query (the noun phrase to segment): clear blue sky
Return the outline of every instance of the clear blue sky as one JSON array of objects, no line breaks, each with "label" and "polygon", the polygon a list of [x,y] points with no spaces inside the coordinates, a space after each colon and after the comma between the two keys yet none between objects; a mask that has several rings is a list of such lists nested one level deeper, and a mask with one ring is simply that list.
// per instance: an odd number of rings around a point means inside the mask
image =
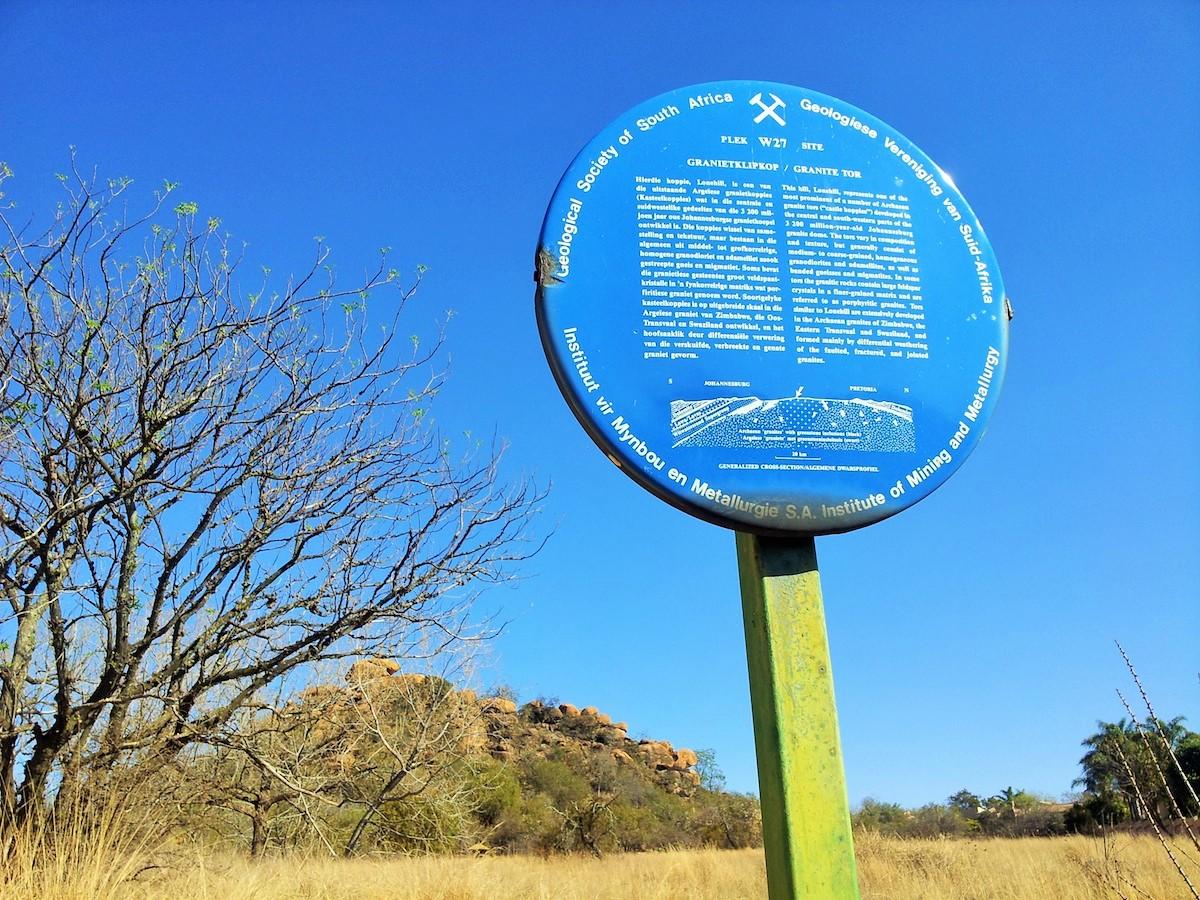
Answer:
[{"label": "clear blue sky", "polygon": [[735,77],[808,86],[866,109],[903,131],[952,175],[986,226],[1016,309],[1006,387],[984,443],[945,488],[900,516],[860,532],[818,540],[851,801],[870,796],[912,804],[938,800],[963,787],[991,793],[1009,784],[1055,795],[1067,791],[1094,721],[1123,715],[1113,690],[1128,683],[1111,639],[1124,641],[1163,713],[1182,714],[1199,730],[1200,424],[1200,7],[1193,3],[665,4],[258,4],[251,10],[166,4],[59,6],[11,2],[0,5],[0,155],[16,172],[11,194],[31,212],[46,212],[71,143],[106,175],[131,175],[146,194],[166,176],[278,271],[301,266],[316,234],[325,234],[349,278],[385,243],[405,266],[430,266],[412,330],[452,307],[452,377],[436,415],[448,432],[495,430],[510,440],[509,469],[554,482],[544,519],[556,534],[519,585],[490,595],[509,622],[485,679],[603,709],[645,734],[716,751],[734,789],[757,789],[732,534],[679,514],[626,480],[591,444],[558,396],[538,344],[533,314],[532,255],[545,206],[561,172],[580,146],[627,107],[673,87]]}]

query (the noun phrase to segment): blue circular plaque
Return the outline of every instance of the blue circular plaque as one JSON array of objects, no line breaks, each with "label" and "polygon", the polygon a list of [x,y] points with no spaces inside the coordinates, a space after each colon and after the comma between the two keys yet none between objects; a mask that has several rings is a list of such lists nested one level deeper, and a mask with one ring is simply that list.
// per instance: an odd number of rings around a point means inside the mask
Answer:
[{"label": "blue circular plaque", "polygon": [[978,220],[947,174],[911,142],[882,121],[850,104],[803,88],[768,82],[732,81],[698,85],[662,95],[625,113],[593,139],[572,162],[555,191],[542,228],[537,258],[537,314],[542,342],[560,388],[579,421],[610,459],[643,487],[690,514],[726,527],[763,533],[836,533],[872,524],[914,504],[946,481],[977,444],[995,405],[1007,357],[1007,302],[994,254]]}]

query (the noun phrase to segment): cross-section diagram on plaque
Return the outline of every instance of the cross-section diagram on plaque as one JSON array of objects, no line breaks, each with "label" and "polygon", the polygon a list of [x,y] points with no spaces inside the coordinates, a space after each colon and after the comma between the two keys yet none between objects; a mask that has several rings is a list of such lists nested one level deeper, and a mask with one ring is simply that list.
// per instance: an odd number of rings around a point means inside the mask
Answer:
[{"label": "cross-section diagram on plaque", "polygon": [[728,397],[699,400],[677,400],[671,402],[671,424],[675,447],[706,447],[740,449],[789,449],[804,448],[853,451],[910,452],[915,451],[915,434],[912,408],[891,402],[860,399],[833,399],[801,396],[801,389],[792,397],[764,400],[757,397]]}]

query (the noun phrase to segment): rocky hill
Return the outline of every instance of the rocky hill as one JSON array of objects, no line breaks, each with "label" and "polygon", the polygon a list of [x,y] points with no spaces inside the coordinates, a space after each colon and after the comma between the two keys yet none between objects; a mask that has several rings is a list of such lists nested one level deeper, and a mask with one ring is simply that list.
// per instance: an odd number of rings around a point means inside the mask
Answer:
[{"label": "rocky hill", "polygon": [[[569,703],[550,705],[538,699],[521,705],[505,697],[478,697],[472,690],[455,691],[457,702],[476,705],[479,711],[478,732],[466,743],[470,749],[485,752],[499,762],[512,762],[529,752],[547,758],[579,751],[605,754],[620,766],[643,770],[659,786],[674,796],[691,797],[699,787],[701,779],[695,768],[699,761],[694,750],[674,747],[669,741],[629,738],[627,722],[616,721],[593,706],[577,707]],[[392,660],[372,658],[355,662],[346,677],[353,686],[385,677],[398,685],[422,683],[428,676],[402,673],[399,664]]]},{"label": "rocky hill", "polygon": [[[743,847],[760,843],[762,828],[755,798],[723,792],[721,777],[709,757],[702,768],[700,754],[664,740],[631,739],[628,725],[593,707],[538,700],[519,704],[510,696],[479,696],[434,676],[406,673],[392,660],[374,658],[357,661],[348,672],[346,685],[311,686],[300,696],[299,707],[318,708],[323,727],[314,731],[320,750],[309,763],[332,775],[342,791],[368,792],[361,785],[401,786],[388,801],[374,801],[381,812],[372,819],[375,846],[383,848],[532,852],[634,850],[695,846]],[[412,836],[432,829],[437,833],[436,841]]]}]

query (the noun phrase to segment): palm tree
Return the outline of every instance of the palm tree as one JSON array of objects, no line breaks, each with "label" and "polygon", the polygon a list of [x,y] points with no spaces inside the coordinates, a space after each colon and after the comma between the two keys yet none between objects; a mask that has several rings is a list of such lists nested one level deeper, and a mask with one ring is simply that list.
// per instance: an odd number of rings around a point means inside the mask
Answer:
[{"label": "palm tree", "polygon": [[1121,719],[1116,723],[1098,722],[1099,730],[1081,743],[1088,750],[1079,762],[1084,774],[1074,782],[1103,803],[1108,812],[1117,813],[1122,805],[1129,810],[1134,820],[1161,819],[1171,814],[1171,776],[1174,766],[1169,756],[1181,747],[1192,733],[1183,725],[1183,716],[1168,720],[1153,720],[1144,726]]}]

